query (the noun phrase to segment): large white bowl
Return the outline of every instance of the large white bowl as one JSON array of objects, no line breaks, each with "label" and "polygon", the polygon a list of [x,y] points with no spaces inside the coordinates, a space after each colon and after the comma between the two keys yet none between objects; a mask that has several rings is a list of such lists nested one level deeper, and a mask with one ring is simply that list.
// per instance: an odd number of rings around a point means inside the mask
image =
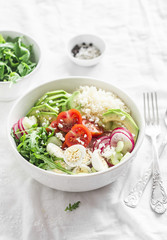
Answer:
[{"label": "large white bowl", "polygon": [[5,39],[6,38],[9,36],[12,38],[23,36],[22,40],[24,44],[28,45],[32,45],[32,49],[34,57],[34,62],[38,64],[37,65],[33,71],[20,79],[18,79],[16,83],[11,85],[11,82],[1,82],[0,80],[0,101],[11,101],[17,98],[23,94],[31,85],[31,83],[34,79],[34,74],[37,70],[40,64],[41,60],[41,51],[39,46],[36,41],[29,36],[24,34],[24,33],[12,31],[0,31],[0,35],[1,33]]},{"label": "large white bowl", "polygon": [[[127,168],[131,161],[136,155],[142,142],[144,134],[144,124],[142,116],[139,110],[132,99],[124,92],[118,88],[108,83],[94,79],[90,78],[82,77],[65,77],[67,78],[58,79],[41,85],[30,91],[23,96],[16,102],[11,111],[8,118],[7,129],[7,133],[14,155],[18,161],[27,172],[35,179],[41,183],[49,187],[65,191],[74,192],[79,192],[92,190],[97,189],[109,184],[114,181],[118,179],[121,175]],[[132,113],[132,117],[134,118],[140,129],[139,135],[134,149],[130,157],[125,160],[121,162],[117,165],[103,172],[99,172],[86,175],[71,175],[59,174],[41,169],[33,165],[23,158],[18,152],[14,141],[10,134],[12,125],[25,115],[34,104],[42,95],[48,91],[58,90],[63,89],[68,92],[72,92],[82,85],[89,85],[89,86],[93,85],[97,87],[97,88],[101,88],[107,91],[112,91],[118,95],[130,108]]]}]

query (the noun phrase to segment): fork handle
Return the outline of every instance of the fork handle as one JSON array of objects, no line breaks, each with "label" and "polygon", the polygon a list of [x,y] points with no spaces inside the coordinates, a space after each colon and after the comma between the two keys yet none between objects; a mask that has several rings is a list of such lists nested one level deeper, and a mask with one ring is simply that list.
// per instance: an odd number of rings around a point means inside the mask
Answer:
[{"label": "fork handle", "polygon": [[163,183],[161,177],[159,166],[158,158],[158,154],[156,142],[156,137],[155,139],[154,137],[150,139],[152,139],[153,149],[153,169],[152,176],[153,174],[152,191],[150,204],[153,210],[157,213],[161,214],[165,212],[166,211],[166,207],[165,205],[167,202],[167,196],[165,190],[163,186]]}]

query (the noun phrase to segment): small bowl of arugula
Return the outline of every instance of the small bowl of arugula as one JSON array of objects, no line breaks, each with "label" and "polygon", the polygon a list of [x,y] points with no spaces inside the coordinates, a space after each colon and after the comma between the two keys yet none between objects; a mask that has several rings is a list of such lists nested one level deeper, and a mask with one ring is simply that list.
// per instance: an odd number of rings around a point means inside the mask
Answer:
[{"label": "small bowl of arugula", "polygon": [[24,34],[19,32],[9,31],[0,31],[0,101],[10,101],[15,99],[21,95],[24,91],[26,89],[30,86],[32,77],[38,68],[41,58],[41,53],[40,48],[36,41],[30,37]]}]

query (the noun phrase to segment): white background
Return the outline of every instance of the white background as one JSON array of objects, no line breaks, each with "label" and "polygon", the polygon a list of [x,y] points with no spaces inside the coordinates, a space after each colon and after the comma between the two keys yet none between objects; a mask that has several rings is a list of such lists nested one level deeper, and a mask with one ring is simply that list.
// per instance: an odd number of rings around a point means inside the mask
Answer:
[{"label": "white background", "polygon": [[[161,118],[162,134],[159,140],[159,144],[166,132],[163,118],[167,104],[167,66],[167,1],[163,0],[84,0],[31,0],[27,1],[19,0],[5,0],[0,3],[0,29],[20,31],[28,34],[35,38],[41,46],[43,55],[42,63],[31,88],[40,84],[63,76],[78,75],[90,76],[113,83],[120,87],[136,100],[137,105],[142,109],[142,92],[148,90],[156,90],[158,94],[159,111]],[[8,141],[6,135],[5,123],[9,112],[14,102],[4,103],[0,102],[0,240],[35,240],[39,239],[50,240],[56,239],[81,240],[89,239],[144,240],[167,240],[167,213],[158,216],[152,211],[149,204],[151,191],[151,183],[150,181],[138,207],[133,210],[124,205],[123,200],[133,185],[140,177],[151,161],[151,147],[146,137],[137,157],[131,165],[128,174],[124,174],[118,181],[101,189],[85,193],[70,193],[54,190],[44,186],[34,180],[23,170],[9,150]],[[95,67],[83,68],[73,64],[66,55],[66,45],[69,38],[79,33],[94,33],[102,36],[107,44],[107,50],[103,61]],[[167,191],[167,147],[160,160],[161,170],[165,187]],[[80,208],[68,214],[64,210],[67,204],[81,200]]]}]

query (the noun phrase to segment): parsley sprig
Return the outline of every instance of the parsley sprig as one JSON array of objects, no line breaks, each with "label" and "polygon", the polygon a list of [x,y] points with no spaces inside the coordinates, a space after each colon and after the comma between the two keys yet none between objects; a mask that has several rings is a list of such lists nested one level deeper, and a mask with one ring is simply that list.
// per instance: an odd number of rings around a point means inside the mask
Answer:
[{"label": "parsley sprig", "polygon": [[79,207],[80,201],[78,201],[72,205],[71,204],[70,202],[69,204],[65,209],[65,211],[72,211]]}]

